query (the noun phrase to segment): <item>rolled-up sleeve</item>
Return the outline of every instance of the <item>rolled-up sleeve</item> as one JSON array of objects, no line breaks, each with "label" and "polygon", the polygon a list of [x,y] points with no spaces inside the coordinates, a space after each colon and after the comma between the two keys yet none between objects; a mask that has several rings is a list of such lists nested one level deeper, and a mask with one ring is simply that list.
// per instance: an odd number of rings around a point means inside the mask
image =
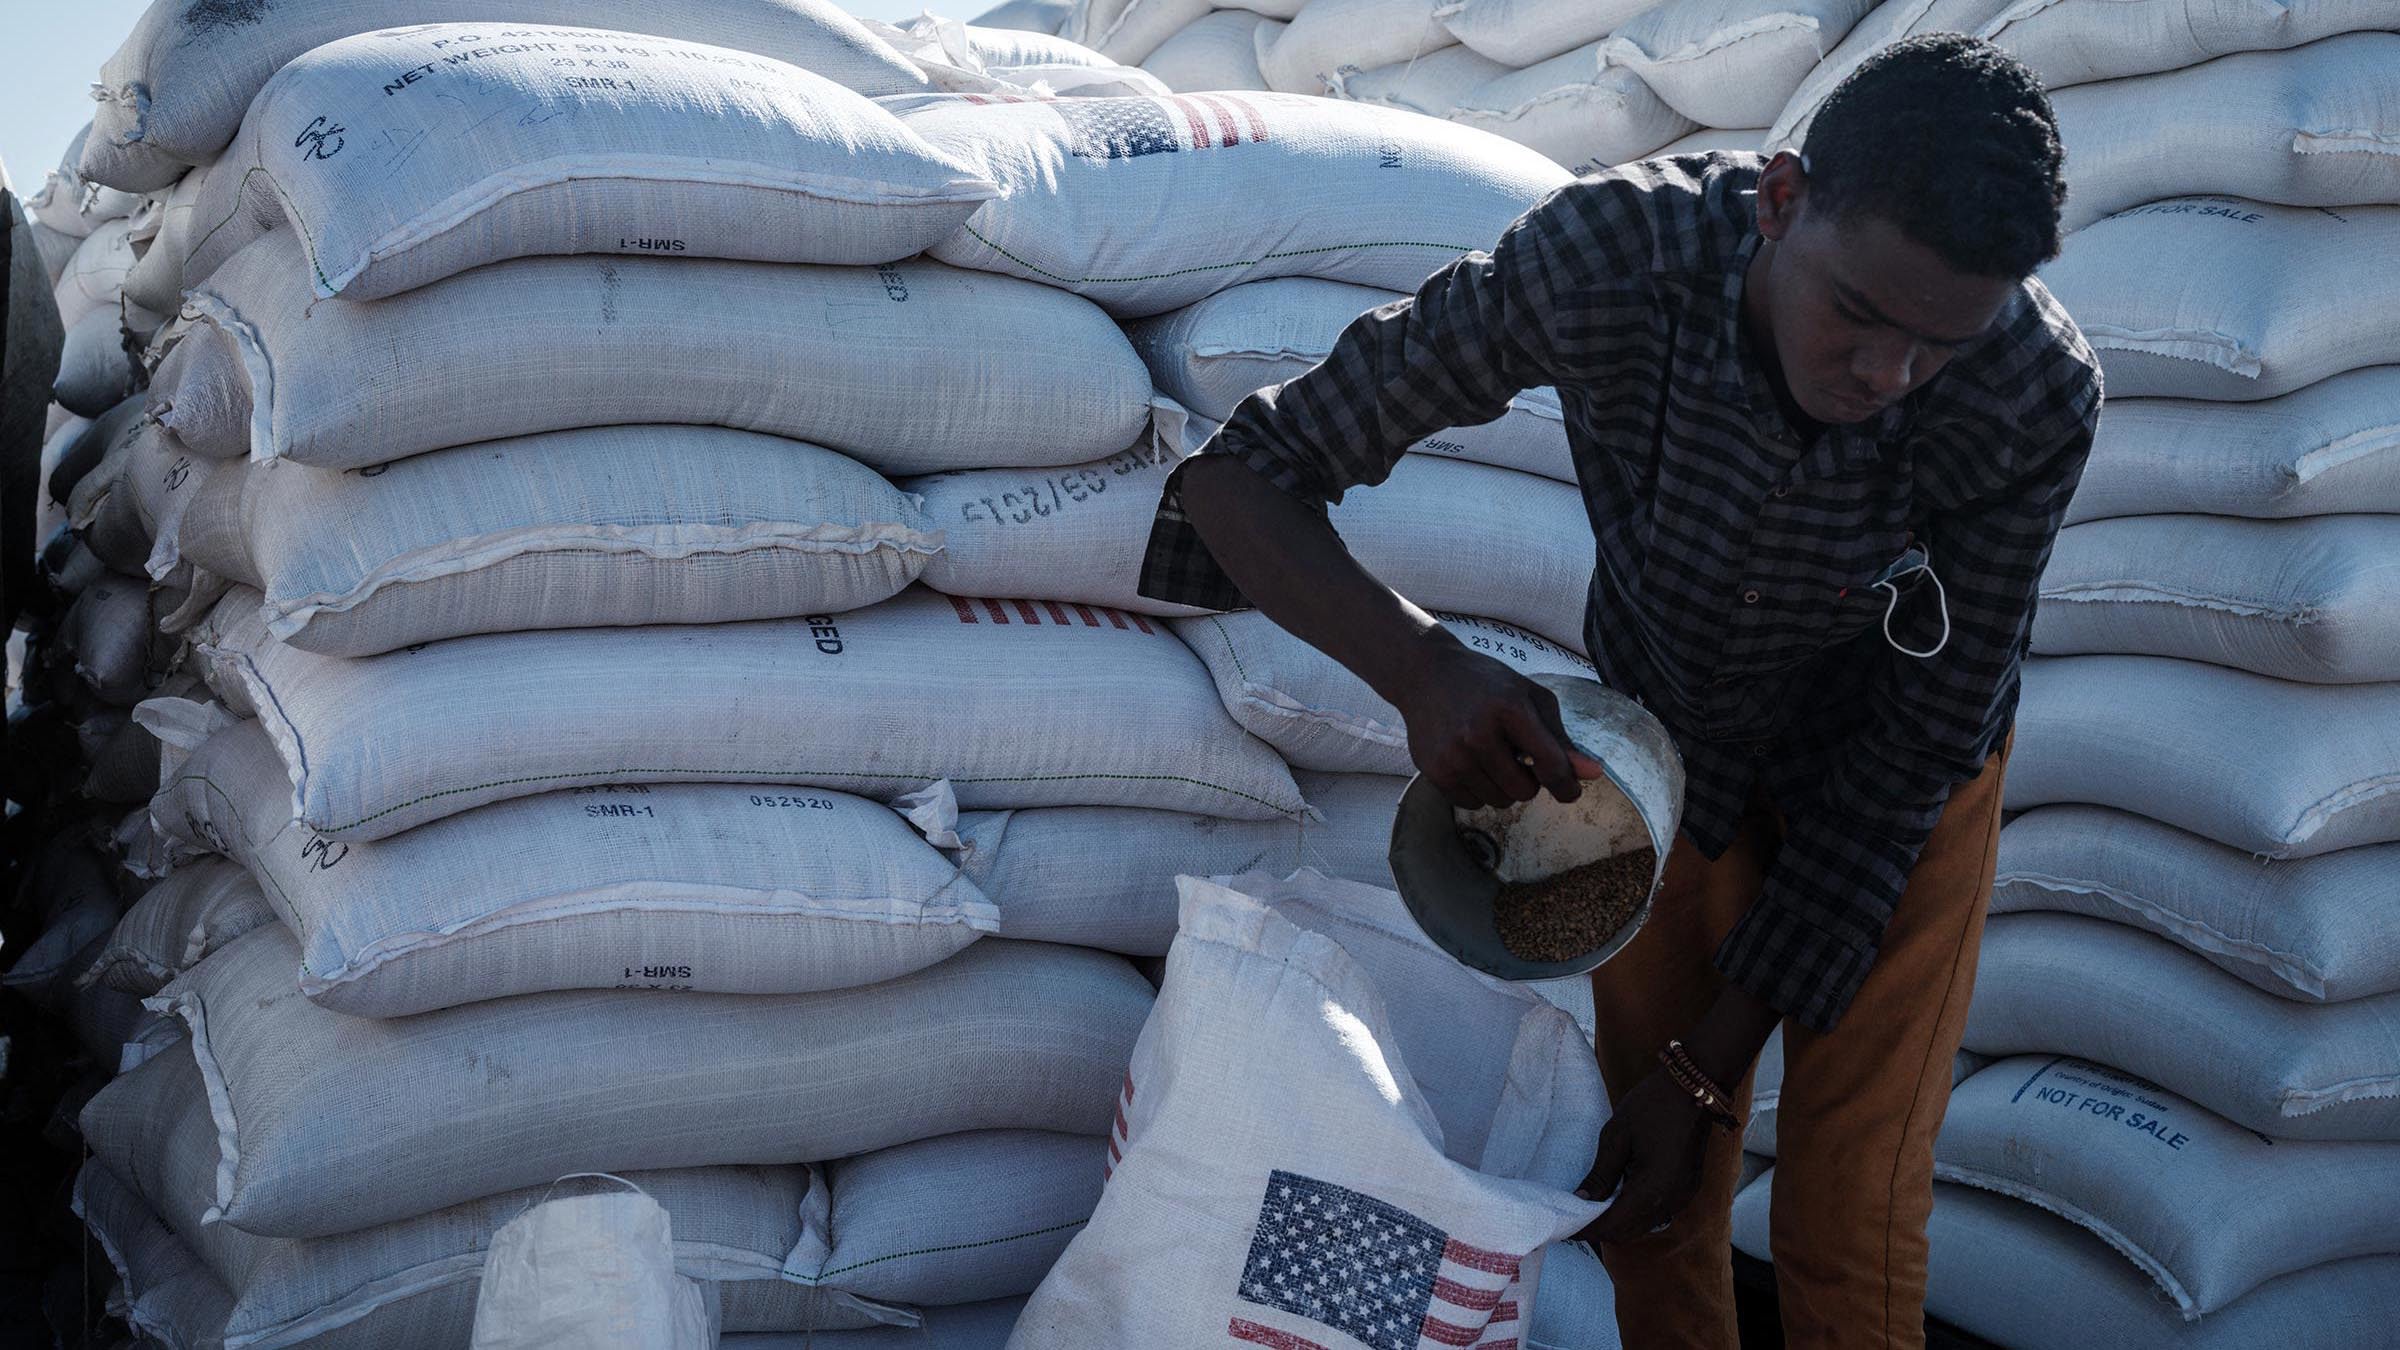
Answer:
[{"label": "rolled-up sleeve", "polygon": [[[1493,421],[1525,389],[1558,382],[1563,375],[1558,330],[1560,314],[1608,263],[1593,245],[1594,203],[1572,199],[1579,186],[1570,184],[1512,224],[1491,253],[1469,253],[1431,276],[1415,294],[1370,311],[1348,325],[1324,360],[1305,375],[1247,397],[1199,454],[1231,454],[1296,499],[1321,511],[1351,487],[1381,483],[1406,448],[1438,430]],[[1189,460],[1168,479],[1146,551],[1139,590],[1149,598],[1216,609],[1240,608],[1245,602],[1204,546],[1183,511],[1179,488]]]},{"label": "rolled-up sleeve", "polygon": [[2064,396],[2048,451],[2033,457],[2033,467],[1995,490],[1932,519],[1928,535],[1950,622],[1948,641],[1934,657],[1919,660],[1885,648],[1868,691],[1873,714],[1838,749],[1813,787],[1784,802],[1784,841],[1757,900],[1720,947],[1715,962],[1727,979],[1815,1031],[1832,1030],[1865,979],[1915,864],[1954,786],[1979,774],[2013,716],[2037,587],[2092,441],[2099,401],[2097,383]]}]

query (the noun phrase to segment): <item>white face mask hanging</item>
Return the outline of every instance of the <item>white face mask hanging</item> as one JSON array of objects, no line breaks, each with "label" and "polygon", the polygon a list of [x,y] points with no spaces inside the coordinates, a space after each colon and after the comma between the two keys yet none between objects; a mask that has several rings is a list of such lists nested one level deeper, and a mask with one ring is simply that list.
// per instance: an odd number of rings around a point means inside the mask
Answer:
[{"label": "white face mask hanging", "polygon": [[[1929,550],[1921,544],[1912,544],[1901,556],[1883,570],[1870,584],[1888,592],[1887,608],[1882,620],[1883,633],[1889,645],[1896,651],[1915,659],[1930,659],[1945,649],[1951,634],[1945,589],[1931,562]],[[1931,648],[1923,650],[1909,648],[1897,639],[1892,632],[1892,622],[1902,595],[1899,584],[1903,579],[1921,571],[1932,583],[1940,622],[1940,637]]]}]

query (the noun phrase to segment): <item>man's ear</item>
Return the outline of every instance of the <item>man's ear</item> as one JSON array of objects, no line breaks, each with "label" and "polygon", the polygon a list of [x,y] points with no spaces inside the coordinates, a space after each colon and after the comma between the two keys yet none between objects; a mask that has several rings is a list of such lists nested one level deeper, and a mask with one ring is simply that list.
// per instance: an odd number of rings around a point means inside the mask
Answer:
[{"label": "man's ear", "polygon": [[1803,158],[1798,152],[1787,149],[1778,152],[1762,172],[1755,193],[1757,217],[1761,233],[1767,240],[1782,240],[1798,225],[1807,193],[1807,177]]}]

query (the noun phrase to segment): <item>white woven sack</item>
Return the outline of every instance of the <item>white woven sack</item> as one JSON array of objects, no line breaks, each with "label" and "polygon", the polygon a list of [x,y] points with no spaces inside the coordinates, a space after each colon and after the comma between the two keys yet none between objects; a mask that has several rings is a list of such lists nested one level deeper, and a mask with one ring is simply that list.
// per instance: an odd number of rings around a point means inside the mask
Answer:
[{"label": "white woven sack", "polygon": [[140,700],[152,685],[169,653],[156,632],[152,599],[145,584],[116,574],[94,582],[69,606],[56,633],[56,640],[73,658],[74,671],[104,704],[127,708]]},{"label": "white woven sack", "polygon": [[1954,1092],[1936,1148],[1935,1176],[2026,1200],[2093,1231],[2154,1280],[2188,1321],[2218,1312],[2275,1276],[2349,1257],[2400,1252],[2400,1215],[2388,1201],[2400,1183],[2400,1144],[2271,1141],[2139,1078],[2068,1057],[2029,1055],[2002,1061],[1971,1078]]},{"label": "white woven sack", "polygon": [[2224,665],[2286,680],[2339,684],[2400,679],[2400,517],[2351,515],[2280,521],[2250,521],[2211,516],[2158,515],[2087,523],[2063,530],[2042,580],[2031,649],[2046,656],[2104,652],[2178,657]]},{"label": "white woven sack", "polygon": [[2400,684],[2307,687],[2216,666],[2164,658],[2096,655],[2028,660],[2004,805],[2012,812],[2049,804],[2080,803],[2123,809],[2268,858],[2309,857],[2359,845],[2400,841],[2400,710]]},{"label": "white woven sack", "polygon": [[246,869],[228,860],[210,858],[182,866],[153,886],[124,915],[78,981],[147,996],[221,947],[278,917]]},{"label": "white woven sack", "polygon": [[1301,771],[1294,776],[1318,818],[1293,821],[1232,821],[1186,813],[1123,807],[1070,807],[960,813],[946,784],[904,800],[903,808],[1001,910],[1001,934],[1011,938],[1056,942],[1144,956],[1164,955],[1177,931],[1177,875],[1216,876],[1254,870],[1282,874],[1305,866],[1335,878],[1386,888],[1392,884],[1389,857],[1392,823],[1405,779],[1366,775],[1321,775]]},{"label": "white woven sack", "polygon": [[1461,128],[1378,108],[1271,93],[1177,95],[1173,98],[974,103],[955,99],[928,100],[907,115],[910,128],[996,185],[1000,195],[930,251],[943,262],[1040,280],[1090,297],[1121,318],[1163,313],[1247,280],[1302,274],[1409,292],[1436,269],[1467,252],[1491,248],[1511,223],[1569,176],[1537,155]]},{"label": "white woven sack", "polygon": [[81,242],[77,237],[49,228],[37,220],[27,219],[24,229],[42,265],[42,276],[47,284],[54,287],[64,278],[65,272]]},{"label": "white woven sack", "polygon": [[[408,24],[477,23],[497,35],[490,6],[471,0],[283,0],[269,8],[154,4],[99,73],[95,130],[83,154],[87,172],[141,192],[166,186],[185,164],[205,163],[234,139],[254,98],[279,70],[303,54],[342,38]],[[924,87],[921,74],[828,0],[722,0],[702,6],[664,7],[641,0],[519,0],[508,7],[507,32],[525,25],[558,24],[656,34],[659,39],[721,46],[786,62],[871,97]]]},{"label": "white woven sack", "polygon": [[121,317],[116,307],[93,310],[66,330],[60,353],[58,371],[50,390],[54,401],[76,415],[97,418],[136,390],[138,380],[136,363],[125,348]]},{"label": "white woven sack", "polygon": [[2082,914],[2156,932],[2247,983],[2279,998],[2309,1002],[2338,1002],[2400,991],[2400,931],[2390,922],[2391,896],[2400,892],[2400,845],[2371,845],[2308,858],[2263,863],[2244,852],[2132,815],[2095,807],[2055,806],[2024,813],[2002,831],[1991,908],[1994,914],[2044,911]]},{"label": "white woven sack", "polygon": [[53,292],[63,326],[71,328],[86,316],[103,310],[116,314],[127,277],[137,260],[129,234],[130,220],[121,218],[101,223],[78,244]]},{"label": "white woven sack", "polygon": [[2251,0],[1893,0],[1876,7],[1803,83],[1776,118],[1768,138],[1773,145],[1799,144],[1814,112],[1835,87],[1875,51],[1902,38],[1922,33],[1955,31],[1989,39],[2029,66],[2049,90],[2180,69],[2231,53],[2288,48],[2346,32],[2390,27],[2389,0],[2306,0],[2292,4],[2261,4]]},{"label": "white woven sack", "polygon": [[62,235],[81,240],[104,222],[128,217],[138,208],[139,198],[132,192],[124,191],[87,178],[79,167],[84,148],[90,138],[91,124],[87,124],[70,139],[58,166],[48,172],[39,188],[21,201],[28,219]]},{"label": "white woven sack", "polygon": [[1441,0],[1309,0],[1261,55],[1261,68],[1270,88],[1294,94],[1322,94],[1335,90],[1338,73],[1344,66],[1371,69],[1414,60],[1454,44],[1456,40],[1433,16]]},{"label": "white woven sack", "polygon": [[2105,919],[2065,914],[2018,914],[1993,918],[1985,939],[1965,1045],[1983,1055],[2066,1052],[2142,1075],[2234,1122],[2281,1140],[2400,1140],[2400,993],[2311,1005],[2292,1002],[2244,983],[2169,939]]},{"label": "white woven sack", "polygon": [[[185,281],[194,284],[267,229],[292,229],[306,247],[305,277],[318,297],[381,298],[508,257],[580,253],[655,254],[837,264],[876,264],[909,257],[942,238],[992,195],[991,185],[933,151],[865,98],[805,69],[729,49],[612,31],[482,24],[430,25],[346,37],[294,60],[261,89],[240,135],[203,187]],[[592,62],[562,72],[557,61]]]},{"label": "white woven sack", "polygon": [[1019,1297],[951,1307],[929,1307],[918,1310],[920,1321],[916,1327],[819,1332],[730,1334],[720,1340],[721,1350],[1003,1350],[1025,1300]]},{"label": "white woven sack", "polygon": [[362,656],[470,633],[552,628],[711,623],[843,612],[886,600],[912,582],[941,547],[941,537],[916,502],[871,469],[816,446],[750,432],[703,426],[619,426],[546,433],[433,452],[371,470],[343,472],[283,461],[222,467],[178,524],[197,566],[262,589],[268,632],[299,648],[333,655]]},{"label": "white woven sack", "polygon": [[[1028,1303],[1011,1345],[1223,1346],[1227,1339],[1336,1347],[1397,1344],[1395,1326],[1412,1338],[1431,1328],[1446,1344],[1490,1346],[1515,1340],[1544,1246],[1579,1229],[1604,1208],[1551,1186],[1479,1171],[1444,1155],[1447,1140],[1386,1005],[1432,992],[1387,988],[1342,949],[1340,938],[1314,932],[1228,886],[1184,877],[1182,923],[1155,1012],[1136,1045],[1117,1142],[1122,1153],[1094,1216]],[[1401,1293],[1368,1290],[1367,1276],[1398,1277]],[[1506,1043],[1487,1047],[1492,1059],[1508,1059]],[[1479,979],[1449,962],[1453,980]],[[1581,1045],[1570,1024],[1558,1032]]]},{"label": "white woven sack", "polygon": [[2070,231],[2144,202],[2203,191],[2289,205],[2329,207],[2400,201],[2400,33],[2357,33],[2286,51],[2233,55],[2180,71],[2065,89],[2053,99],[2066,156],[2069,191],[2061,224]]},{"label": "white woven sack", "polygon": [[1678,112],[1707,127],[1751,127],[1772,121],[1801,83],[1878,0],[1675,0],[1657,5],[1615,29],[1603,49],[1610,63],[1632,69]]},{"label": "white woven sack", "polygon": [[1259,92],[1268,88],[1258,63],[1259,31],[1274,22],[1244,9],[1214,10],[1182,28],[1161,43],[1140,65],[1172,90],[1179,92],[1218,90]]},{"label": "white woven sack", "polygon": [[1088,29],[1083,40],[1112,60],[1137,66],[1154,54],[1165,42],[1211,12],[1210,0],[1127,0],[1104,27]]},{"label": "white woven sack", "polygon": [[[2248,1350],[2286,1342],[2299,1328],[2339,1345],[2378,1345],[2400,1313],[2400,1257],[2353,1257],[2270,1279],[2246,1295],[2198,1322],[2186,1322],[2145,1273],[2093,1233],[2029,1203],[1962,1184],[1936,1183],[1927,1233],[1930,1247],[1926,1311],[1951,1326],[1999,1345],[2044,1346],[2090,1343],[2131,1350]],[[1767,1260],[1771,1186],[1763,1182],[1744,1189],[1734,1205],[1734,1246],[1752,1256]]]},{"label": "white woven sack", "polygon": [[1622,25],[1655,6],[1660,0],[1453,0],[1436,10],[1436,17],[1459,42],[1508,67],[1529,67],[1603,39]]},{"label": "white woven sack", "polygon": [[296,985],[319,1005],[356,1016],[394,1017],[535,991],[613,988],[775,994],[855,987],[898,977],[948,958],[999,926],[999,913],[975,886],[886,807],[838,792],[694,784],[585,789],[498,802],[376,843],[341,844],[321,838],[291,818],[289,781],[263,729],[250,721],[218,733],[184,764],[152,809],[163,826],[188,845],[227,854],[255,874],[303,947]]},{"label": "white woven sack", "polygon": [[222,460],[247,458],[251,395],[240,348],[228,330],[211,322],[194,325],[167,351],[154,372],[144,398],[144,415],[159,422],[181,445],[206,459]]},{"label": "white woven sack", "polygon": [[954,1305],[1030,1294],[1092,1212],[1100,1197],[1109,1141],[1102,1137],[1019,1130],[966,1132],[907,1144],[828,1164],[826,1184],[809,1197],[812,1211],[830,1203],[830,1221],[810,1223],[785,1264],[788,1276],[883,1303]]},{"label": "white woven sack", "polygon": [[1153,615],[1187,615],[1200,610],[1142,596],[1138,590],[1143,554],[1165,482],[1176,461],[1162,450],[1139,444],[1106,459],[1060,469],[979,469],[904,480],[900,487],[922,499],[923,514],[942,541],[940,551],[926,561],[921,578],[932,589],[958,597],[1027,596]]},{"label": "white woven sack", "polygon": [[[482,635],[355,661],[303,652],[258,633],[220,635],[212,660],[230,660],[292,775],[299,819],[344,842],[376,839],[492,801],[581,785],[706,781],[830,787],[881,799],[951,779],[964,806],[1141,805],[1251,819],[1290,817],[1305,809],[1280,759],[1228,719],[1199,660],[1159,622],[1110,610],[1035,601],[960,601],[916,588],[888,602],[844,615],[735,624]],[[256,604],[255,593],[236,589],[225,604]]]},{"label": "white woven sack", "polygon": [[[1354,673],[1254,610],[1175,621],[1175,630],[1206,664],[1229,713],[1246,729],[1275,748],[1294,767],[1334,773],[1404,775],[1415,772],[1406,727],[1398,711]],[[1436,616],[1462,643],[1527,675],[1552,673],[1594,678],[1592,663],[1512,624],[1439,612]]]},{"label": "white woven sack", "polygon": [[185,267],[193,234],[195,207],[209,170],[206,165],[194,167],[176,181],[159,205],[157,233],[126,276],[122,289],[126,301],[160,313],[173,313],[180,307]]},{"label": "white woven sack", "polygon": [[355,1019],[317,1007],[292,987],[300,948],[283,926],[268,926],[215,953],[150,1002],[188,1022],[218,1129],[220,1153],[207,1221],[278,1237],[349,1231],[589,1168],[613,1170],[835,1158],[965,1129],[1024,1128],[1100,1134],[1150,996],[1149,985],[1121,958],[1045,944],[983,942],[932,968],[872,987],[806,994],[634,996],[614,989],[536,994],[393,1020]]},{"label": "white woven sack", "polygon": [[1116,63],[1089,47],[1044,33],[988,28],[923,14],[901,27],[866,18],[860,22],[922,69],[935,88],[950,92],[1032,92],[1079,96],[1162,95],[1170,91],[1153,76],[1135,67]]},{"label": "white woven sack", "polygon": [[1451,1161],[1491,1174],[1567,1190],[1583,1181],[1608,1109],[1590,1042],[1567,1011],[1539,995],[1533,986],[1483,977],[1433,946],[1395,891],[1300,871],[1283,877],[1257,872],[1218,880],[1300,927],[1330,938],[1366,976],[1381,998],[1395,1056],[1410,1066],[1440,1131],[1440,1149]]},{"label": "white woven sack", "polygon": [[1492,466],[1405,454],[1385,483],[1351,492],[1330,510],[1331,522],[1366,569],[1406,597],[1430,609],[1489,617],[1533,632],[1581,656],[1587,652],[1584,623],[1596,551],[1581,493],[1568,484]]},{"label": "white woven sack", "polygon": [[1447,117],[1470,91],[1509,72],[1509,68],[1465,46],[1456,44],[1416,57],[1373,68],[1340,67],[1330,76],[1328,92],[1331,96],[1437,117]]},{"label": "white woven sack", "polygon": [[971,20],[975,26],[1050,34],[1057,34],[1074,6],[1073,0],[1005,0]]},{"label": "white woven sack", "polygon": [[2067,516],[2069,524],[2100,518],[2181,512],[2259,518],[2303,517],[2344,512],[2400,513],[2400,365],[2348,371],[2274,400],[2235,405],[2185,400],[2133,399],[2111,400]]},{"label": "white woven sack", "polygon": [[593,1178],[589,1181],[608,1188],[594,1194],[550,1196],[506,1224],[491,1238],[481,1277],[472,1331],[472,1350],[716,1350],[720,1326],[716,1284],[696,1281],[677,1272],[670,1217],[656,1200],[624,1178]]},{"label": "white woven sack", "polygon": [[78,480],[67,501],[70,522],[85,545],[118,575],[145,577],[160,524],[174,501],[176,511],[198,488],[192,477],[208,466],[190,456],[157,424],[136,416],[119,423],[100,462]]},{"label": "white woven sack", "polygon": [[[1297,377],[1322,362],[1344,330],[1360,315],[1404,297],[1392,292],[1313,278],[1280,278],[1233,287],[1186,307],[1127,325],[1127,332],[1160,389],[1208,422],[1223,422],[1247,395]],[[1573,483],[1575,471],[1555,390],[1544,387],[1521,392],[1501,417],[1485,424],[1449,429],[1410,447],[1416,451],[1491,464]]]},{"label": "white woven sack", "polygon": [[219,1350],[222,1342],[216,1330],[225,1325],[232,1306],[231,1295],[176,1234],[168,1229],[131,1190],[115,1180],[98,1161],[87,1160],[77,1174],[71,1197],[71,1209],[100,1248],[119,1285],[109,1296],[108,1310],[139,1335],[169,1350]]},{"label": "white woven sack", "polygon": [[1650,157],[1661,158],[1692,154],[1727,153],[1751,154],[1763,151],[1765,133],[1763,129],[1740,130],[1704,128],[1659,147]]},{"label": "white woven sack", "polygon": [[[128,1209],[95,1226],[105,1240],[135,1215],[165,1223],[220,1295],[212,1316],[173,1319],[185,1343],[214,1346],[221,1335],[227,1350],[274,1350],[300,1344],[319,1350],[467,1345],[488,1246],[497,1230],[550,1194],[572,1194],[582,1181],[549,1182],[342,1234],[310,1239],[266,1238],[202,1219],[215,1190],[220,1148],[203,1081],[189,1049],[174,1046],[115,1080],[87,1106],[82,1123],[95,1157],[78,1184],[90,1194],[106,1186]],[[676,1266],[688,1276],[721,1282],[726,1325],[735,1328],[860,1327],[906,1317],[835,1293],[809,1290],[782,1277],[787,1252],[804,1240],[816,1178],[804,1167],[725,1166],[626,1173],[667,1208],[676,1228]],[[126,1275],[138,1302],[155,1302],[146,1290],[139,1271]]]},{"label": "white woven sack", "polygon": [[1593,42],[1501,77],[1465,93],[1449,120],[1518,142],[1583,175],[1642,158],[1697,129],[1698,123],[1671,108],[1634,70],[1610,63],[1601,43]]},{"label": "white woven sack", "polygon": [[193,309],[238,342],[250,392],[231,425],[201,419],[216,403],[171,426],[200,453],[280,458],[350,469],[464,443],[566,428],[631,423],[708,423],[808,440],[895,475],[976,466],[1083,462],[1129,445],[1149,418],[1150,378],[1115,324],[1090,302],[1038,284],[916,260],[872,269],[636,258],[531,259],[502,263],[375,304],[318,305],[299,272],[296,237],[281,231],[249,247],[192,294]]},{"label": "white woven sack", "polygon": [[[2400,328],[2373,318],[2386,303],[2377,289],[2395,276],[2383,263],[2400,254],[2400,205],[2310,209],[2276,206],[2222,197],[2189,197],[2135,208],[2079,231],[2041,275],[2099,353],[2111,397],[2159,396],[2239,401],[2275,397],[2357,367],[2400,363]],[[2156,267],[2159,258],[2176,258],[2174,268]]]}]

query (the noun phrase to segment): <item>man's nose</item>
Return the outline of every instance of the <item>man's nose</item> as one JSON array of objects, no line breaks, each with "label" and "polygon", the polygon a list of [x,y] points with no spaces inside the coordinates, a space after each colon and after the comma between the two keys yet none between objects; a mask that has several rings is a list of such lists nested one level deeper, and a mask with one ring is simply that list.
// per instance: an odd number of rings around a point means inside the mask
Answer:
[{"label": "man's nose", "polygon": [[1859,349],[1853,364],[1853,374],[1879,399],[1894,399],[1910,388],[1919,355],[1918,343],[1905,338],[1892,341],[1866,344]]}]

